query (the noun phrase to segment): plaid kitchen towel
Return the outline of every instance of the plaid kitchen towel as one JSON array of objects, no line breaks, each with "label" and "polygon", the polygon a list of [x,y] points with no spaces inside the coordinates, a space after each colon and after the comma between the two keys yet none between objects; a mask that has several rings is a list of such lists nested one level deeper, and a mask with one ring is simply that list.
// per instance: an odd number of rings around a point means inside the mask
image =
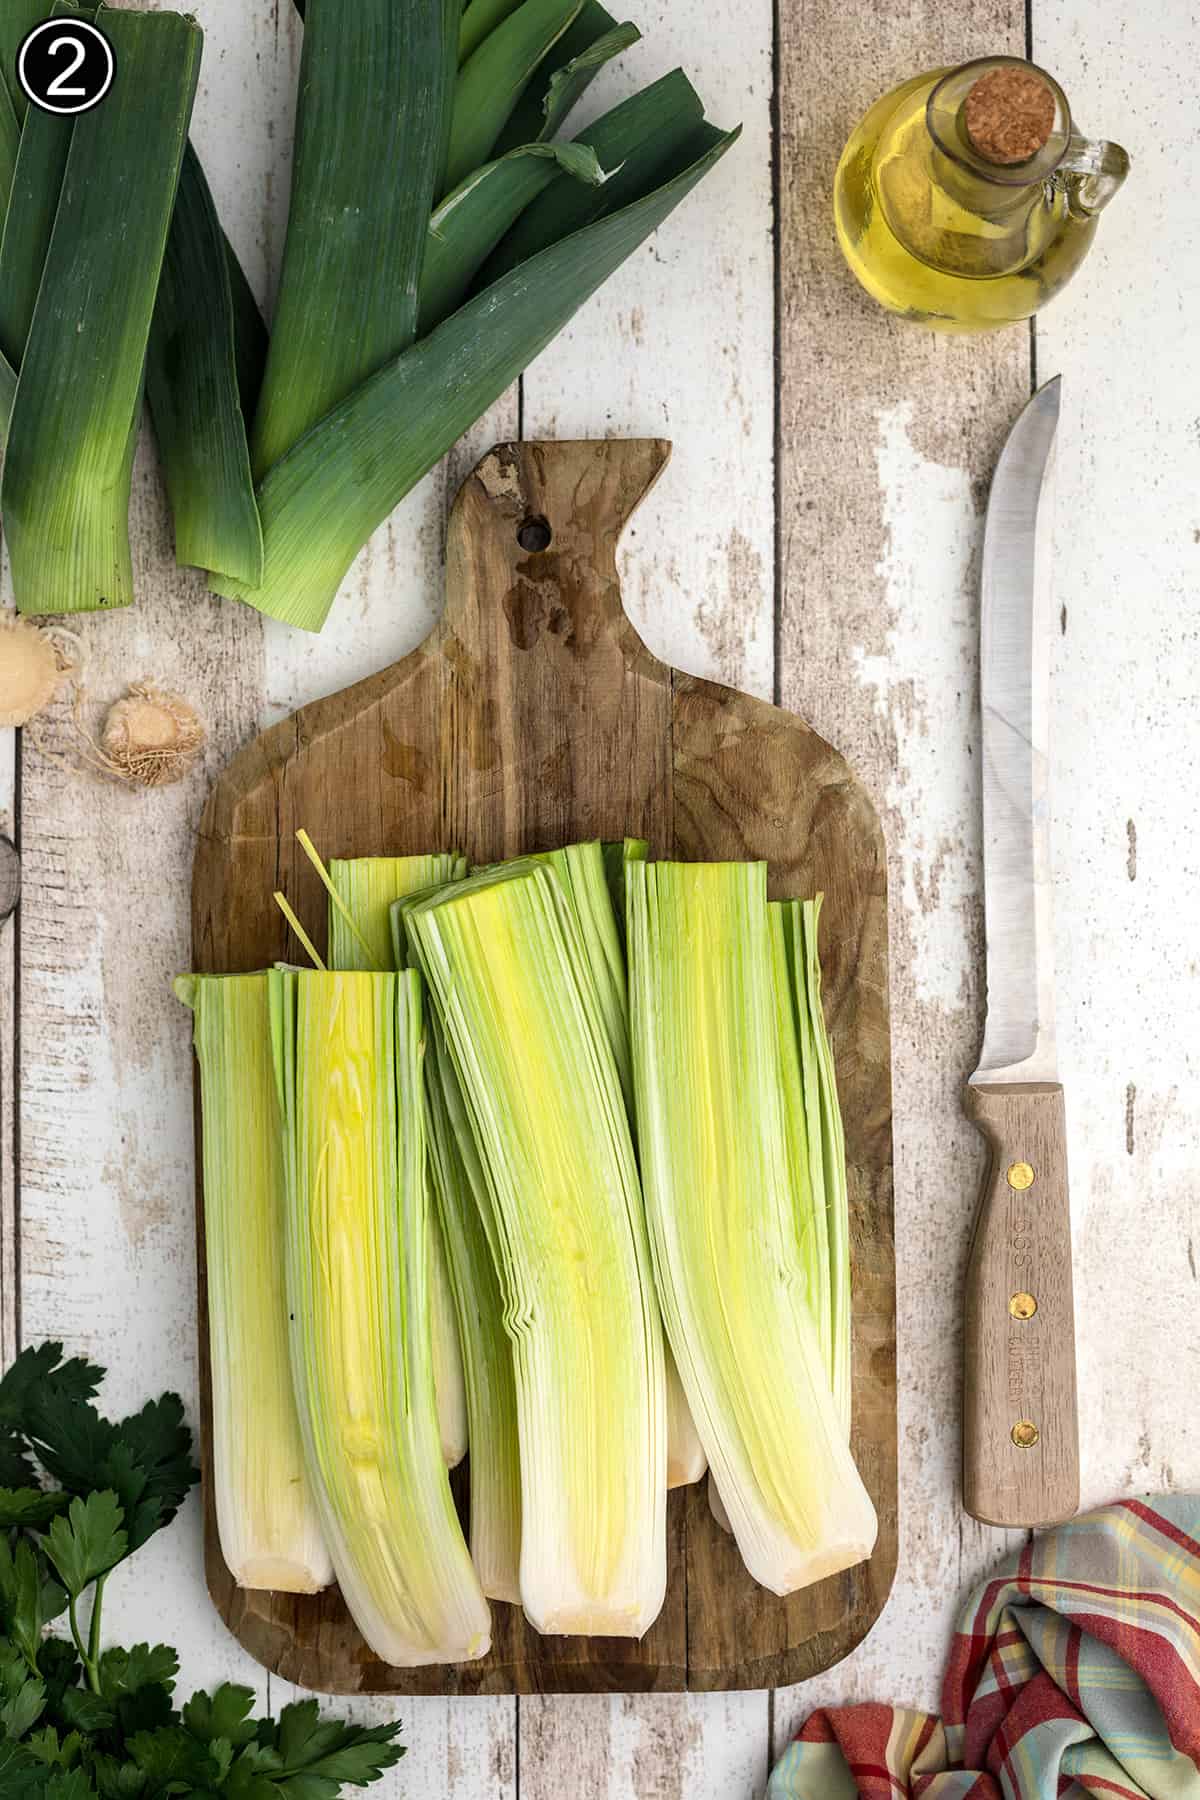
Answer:
[{"label": "plaid kitchen towel", "polygon": [[883,1705],[852,1706],[813,1714],[774,1770],[767,1800],[1081,1800],[1200,1800],[1200,1494],[1118,1502],[1044,1533],[1008,1560],[965,1606],[954,1638],[942,1691],[942,1717]]}]

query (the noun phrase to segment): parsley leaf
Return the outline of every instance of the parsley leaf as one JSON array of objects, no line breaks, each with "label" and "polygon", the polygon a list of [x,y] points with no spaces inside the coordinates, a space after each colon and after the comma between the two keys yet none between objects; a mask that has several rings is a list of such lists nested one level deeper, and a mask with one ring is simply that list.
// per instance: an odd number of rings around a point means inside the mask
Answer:
[{"label": "parsley leaf", "polygon": [[73,1767],[78,1762],[83,1741],[80,1733],[72,1731],[60,1739],[58,1732],[51,1726],[46,1726],[27,1737],[26,1747],[35,1755],[47,1763],[67,1768]]},{"label": "parsley leaf", "polygon": [[70,1727],[90,1736],[106,1730],[115,1722],[115,1711],[101,1698],[82,1686],[68,1689],[62,1696],[57,1709],[62,1720]]},{"label": "parsley leaf", "polygon": [[28,1538],[17,1539],[15,1551],[11,1549],[7,1537],[0,1533],[0,1619],[31,1670],[35,1667],[41,1646],[44,1626],[60,1615],[66,1605],[66,1596],[58,1585],[44,1578],[40,1560]]},{"label": "parsley leaf", "polygon": [[63,1361],[63,1345],[59,1342],[47,1342],[21,1351],[0,1379],[0,1425],[29,1436],[29,1409],[32,1400],[52,1393],[85,1401],[94,1396],[104,1371],[78,1357]]},{"label": "parsley leaf", "polygon": [[192,1435],[185,1422],[183,1404],[178,1394],[168,1393],[149,1403],[139,1412],[121,1421],[116,1430],[119,1443],[147,1477],[145,1497],[160,1502],[159,1522],[164,1525],[171,1520],[192,1486],[200,1479],[191,1457]]},{"label": "parsley leaf", "polygon": [[0,1428],[0,1482],[15,1488],[25,1488],[35,1481],[34,1466],[27,1453],[24,1441],[18,1433]]},{"label": "parsley leaf", "polygon": [[52,1775],[45,1788],[45,1800],[96,1800],[96,1790],[89,1777],[83,1769],[77,1768],[72,1770],[58,1772]]},{"label": "parsley leaf", "polygon": [[287,1705],[280,1714],[275,1746],[288,1779],[286,1790],[289,1800],[334,1800],[343,1782],[366,1786],[399,1760],[405,1750],[394,1742],[400,1729],[399,1722],[377,1727],[360,1727],[337,1720],[320,1721],[317,1701],[311,1700]]},{"label": "parsley leaf", "polygon": [[123,1559],[127,1551],[127,1538],[122,1526],[123,1513],[116,1494],[110,1490],[89,1493],[86,1499],[77,1496],[71,1500],[67,1516],[54,1519],[44,1542],[45,1554],[57,1571],[71,1597],[76,1598],[99,1576],[105,1573]]},{"label": "parsley leaf", "polygon": [[102,1652],[99,1663],[99,1681],[102,1695],[111,1702],[123,1695],[133,1694],[150,1684],[160,1685],[169,1693],[174,1685],[174,1679],[178,1672],[178,1659],[175,1651],[170,1646],[141,1643],[125,1649],[115,1647]]},{"label": "parsley leaf", "polygon": [[115,1440],[115,1429],[87,1400],[53,1389],[30,1397],[26,1408],[29,1420],[27,1432],[44,1466],[70,1494],[86,1495],[95,1491],[97,1475]]},{"label": "parsley leaf", "polygon": [[57,1711],[63,1693],[76,1682],[79,1670],[77,1654],[73,1645],[66,1639],[50,1637],[43,1640],[37,1655],[38,1670],[46,1686],[49,1710]]},{"label": "parsley leaf", "polygon": [[226,1740],[231,1746],[240,1747],[255,1740],[258,1725],[248,1718],[254,1703],[253,1689],[228,1683],[219,1687],[211,1696],[204,1692],[196,1692],[181,1710],[184,1726],[203,1744],[211,1745],[216,1738]]},{"label": "parsley leaf", "polygon": [[177,1726],[168,1726],[152,1732],[141,1732],[131,1737],[127,1745],[130,1756],[146,1777],[150,1792],[169,1790],[170,1784],[181,1783],[183,1791],[199,1786],[210,1785],[216,1769],[206,1750],[187,1732]]},{"label": "parsley leaf", "polygon": [[0,1488],[0,1530],[41,1528],[67,1508],[68,1496],[60,1491],[47,1491],[36,1487]]}]

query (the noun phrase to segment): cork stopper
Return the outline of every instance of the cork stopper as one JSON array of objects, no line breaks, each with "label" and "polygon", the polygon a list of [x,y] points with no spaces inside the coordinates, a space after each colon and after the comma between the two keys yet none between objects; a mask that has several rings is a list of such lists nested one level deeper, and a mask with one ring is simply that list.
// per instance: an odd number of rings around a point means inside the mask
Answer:
[{"label": "cork stopper", "polygon": [[1011,165],[1027,161],[1043,148],[1053,131],[1056,109],[1055,95],[1040,75],[1026,68],[1007,66],[992,70],[976,81],[967,94],[963,108],[963,121],[970,144],[983,159],[999,165]]}]

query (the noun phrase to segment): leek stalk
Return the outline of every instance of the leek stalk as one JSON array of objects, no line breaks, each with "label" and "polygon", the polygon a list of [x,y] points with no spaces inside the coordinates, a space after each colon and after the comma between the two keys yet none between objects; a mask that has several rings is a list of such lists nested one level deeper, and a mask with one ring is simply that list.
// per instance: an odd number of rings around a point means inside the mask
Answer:
[{"label": "leek stalk", "polygon": [[462,1093],[487,1186],[487,1209],[513,1349],[522,1483],[520,1590],[525,1610],[538,1631],[641,1636],[659,1612],[665,1589],[666,1406],[660,1319],[652,1284],[637,1170],[616,1067],[572,905],[553,866],[536,860],[481,872],[406,909],[408,938],[429,984]]},{"label": "leek stalk", "polygon": [[133,598],[127,515],[148,334],[198,74],[202,34],[192,20],[171,12],[141,13],[110,9],[104,19],[117,61],[114,82],[102,105],[74,120],[59,201],[12,407],[0,496],[17,602],[22,612],[66,612],[124,605]]},{"label": "leek stalk", "polygon": [[689,1406],[743,1559],[755,1580],[782,1595],[867,1558],[877,1535],[874,1509],[852,1460],[807,1298],[785,1124],[775,980],[764,864],[630,863],[626,866],[631,1007],[638,1138],[654,1265],[665,1324]]},{"label": "leek stalk", "polygon": [[309,1470],[343,1598],[370,1648],[386,1662],[402,1667],[478,1658],[490,1647],[490,1615],[462,1536],[441,1451],[433,1383],[427,1258],[429,1197],[422,1083],[423,1023],[418,975],[276,970],[270,974],[271,1028],[284,1131],[285,1258],[292,1372]]},{"label": "leek stalk", "polygon": [[212,1398],[213,1488],[221,1553],[239,1587],[314,1594],[330,1584],[334,1575],[308,1480],[290,1372],[282,1255],[284,1196],[277,1094],[272,1061],[266,973],[180,977],[175,990],[194,1013],[194,1041],[201,1081],[205,1247]]}]

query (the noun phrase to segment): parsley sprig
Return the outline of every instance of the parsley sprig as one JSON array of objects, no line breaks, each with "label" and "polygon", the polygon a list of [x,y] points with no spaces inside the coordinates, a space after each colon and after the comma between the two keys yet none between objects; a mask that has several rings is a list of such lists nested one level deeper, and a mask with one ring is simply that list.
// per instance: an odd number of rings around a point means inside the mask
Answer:
[{"label": "parsley sprig", "polygon": [[[168,1646],[101,1647],[103,1591],[111,1573],[173,1518],[198,1476],[181,1401],[170,1393],[118,1422],[103,1418],[92,1402],[104,1371],[49,1342],[22,1352],[0,1380],[0,1795],[5,1800],[154,1800],[179,1794],[201,1800],[336,1800],[345,1786],[368,1786],[403,1755],[398,1724],[367,1728],[321,1717],[315,1700],[288,1705],[276,1719],[252,1718],[253,1690],[228,1683],[174,1705],[178,1658]],[[48,1627],[65,1618],[69,1636]]]}]

